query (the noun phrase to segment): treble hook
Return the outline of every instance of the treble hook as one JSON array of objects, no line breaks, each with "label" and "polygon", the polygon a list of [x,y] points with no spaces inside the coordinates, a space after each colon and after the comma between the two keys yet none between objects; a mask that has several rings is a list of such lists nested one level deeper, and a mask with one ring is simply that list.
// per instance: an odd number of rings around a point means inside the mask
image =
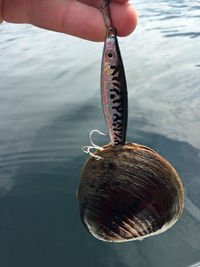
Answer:
[{"label": "treble hook", "polygon": [[92,134],[95,132],[102,135],[106,135],[98,130],[93,130],[90,132],[90,136],[89,138],[91,145],[92,146],[86,146],[82,147],[82,151],[86,153],[89,153],[90,155],[98,160],[103,159],[103,158],[97,155],[96,155],[89,150],[92,149],[101,150],[99,151],[103,150],[103,147],[101,147],[95,144],[94,143],[92,140]]},{"label": "treble hook", "polygon": [[103,14],[104,21],[107,32],[107,37],[113,35],[117,36],[116,35],[116,30],[112,23],[112,21],[111,17],[109,3],[110,5],[110,0],[102,0],[101,6]]}]

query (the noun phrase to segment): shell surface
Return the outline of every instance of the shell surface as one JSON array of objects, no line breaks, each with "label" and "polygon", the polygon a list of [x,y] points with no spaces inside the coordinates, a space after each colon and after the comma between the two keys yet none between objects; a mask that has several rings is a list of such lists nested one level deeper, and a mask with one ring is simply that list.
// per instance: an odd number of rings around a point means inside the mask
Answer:
[{"label": "shell surface", "polygon": [[181,215],[183,207],[184,198],[183,187],[180,178],[172,166],[162,157],[150,148],[140,145],[127,142],[124,146],[114,147],[110,145],[106,145],[102,151],[97,151],[96,154],[104,159],[99,161],[92,157],[89,158],[84,167],[82,173],[77,194],[80,210],[80,216],[84,225],[92,235],[101,240],[106,241],[120,242],[139,239],[165,231],[175,223]]}]

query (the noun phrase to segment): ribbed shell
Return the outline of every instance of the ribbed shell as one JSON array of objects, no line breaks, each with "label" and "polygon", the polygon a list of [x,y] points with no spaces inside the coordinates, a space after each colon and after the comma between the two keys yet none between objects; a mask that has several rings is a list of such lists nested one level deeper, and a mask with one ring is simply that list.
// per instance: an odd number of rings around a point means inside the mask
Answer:
[{"label": "ribbed shell", "polygon": [[178,175],[174,169],[166,160],[153,150],[147,147],[138,144],[126,143],[126,145],[117,147],[105,146],[103,151],[97,151],[97,155],[101,156],[104,160],[97,160],[91,156],[83,168],[77,195],[80,208],[80,214],[82,222],[92,235],[101,240],[106,241],[120,242],[139,239],[165,231],[175,223],[182,213],[184,197],[183,188],[182,184]]}]

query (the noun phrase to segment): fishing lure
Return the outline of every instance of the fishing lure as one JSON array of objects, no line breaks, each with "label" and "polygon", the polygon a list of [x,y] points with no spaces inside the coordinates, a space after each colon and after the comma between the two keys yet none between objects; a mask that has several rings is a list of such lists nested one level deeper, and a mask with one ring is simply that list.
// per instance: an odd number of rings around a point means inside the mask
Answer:
[{"label": "fishing lure", "polygon": [[[109,4],[110,0],[107,0],[107,4],[102,0],[102,8],[104,20],[106,28],[106,36],[104,44],[103,54],[102,58],[101,75],[101,93],[102,103],[104,114],[107,124],[110,138],[110,142],[112,146],[117,146],[124,145],[126,140],[127,118],[127,108],[128,104],[127,97],[127,90],[125,74],[122,60],[118,42],[116,30],[113,26],[110,14]],[[92,134],[95,132],[104,135],[104,134],[97,130],[91,131],[89,141],[90,139],[91,146],[85,146],[82,148],[83,152],[88,153],[92,156],[98,160],[103,158],[94,154],[89,150],[94,149],[101,150],[104,149],[94,144],[92,140]]]},{"label": "fishing lure", "polygon": [[[103,109],[109,132],[111,145],[113,146],[124,145],[126,137],[127,121],[127,108],[128,104],[127,97],[127,90],[125,74],[122,60],[118,42],[116,34],[116,29],[113,27],[110,14],[109,6],[109,2],[105,5],[103,0],[102,3],[102,9],[104,17],[104,20],[107,31],[103,52],[102,60],[101,75],[101,89],[102,103]],[[108,15],[110,22],[109,24],[106,18],[106,10]]]}]

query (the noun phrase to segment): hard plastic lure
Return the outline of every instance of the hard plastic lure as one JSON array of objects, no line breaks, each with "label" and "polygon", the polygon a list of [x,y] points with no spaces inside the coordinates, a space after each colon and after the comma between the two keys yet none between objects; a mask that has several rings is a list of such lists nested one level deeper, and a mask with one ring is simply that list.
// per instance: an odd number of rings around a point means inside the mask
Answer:
[{"label": "hard plastic lure", "polygon": [[[104,1],[102,1],[102,7],[104,18],[105,23],[107,30],[107,35],[105,41],[102,60],[101,75],[101,88],[102,102],[104,113],[108,128],[110,137],[110,141],[113,147],[114,146],[124,145],[126,137],[127,119],[127,89],[124,69],[119,47],[118,42],[116,35],[116,31],[112,25],[111,18],[109,15],[111,27],[108,27],[108,24],[106,20],[105,8]],[[109,9],[108,4],[107,5],[107,9]]]}]

